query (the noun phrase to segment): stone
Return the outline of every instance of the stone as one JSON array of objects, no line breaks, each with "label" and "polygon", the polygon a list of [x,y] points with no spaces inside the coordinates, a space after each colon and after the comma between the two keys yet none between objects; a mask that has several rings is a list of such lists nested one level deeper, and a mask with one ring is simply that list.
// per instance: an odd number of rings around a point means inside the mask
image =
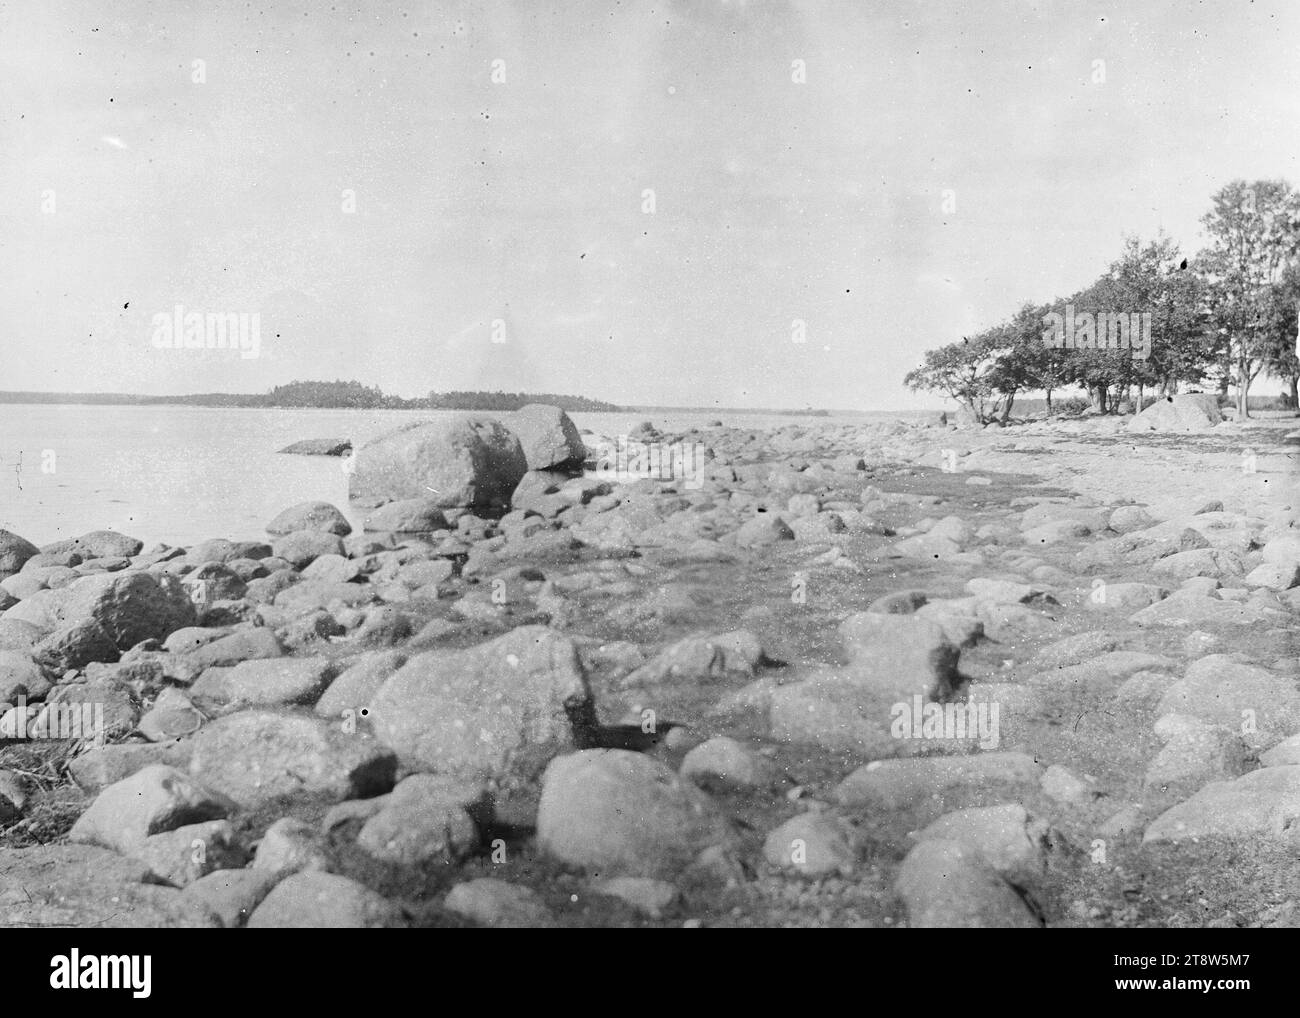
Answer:
[{"label": "stone", "polygon": [[243,863],[244,854],[237,841],[233,827],[228,820],[218,819],[183,826],[147,837],[132,848],[129,854],[147,865],[151,874],[159,881],[178,887],[185,887],[201,877],[220,869],[238,867]]},{"label": "stone", "polygon": [[861,612],[849,617],[837,629],[849,663],[846,671],[865,686],[883,696],[904,700],[915,694],[938,697],[948,695],[961,684],[956,669],[961,650],[949,640],[942,627],[936,622],[915,616]]},{"label": "stone", "polygon": [[432,498],[412,498],[391,502],[372,511],[364,520],[363,529],[369,532],[427,533],[449,529],[449,525],[438,502]]},{"label": "stone", "polygon": [[527,469],[526,456],[518,438],[498,421],[483,417],[459,417],[409,425],[367,443],[357,451],[350,481],[350,498],[382,497],[388,499],[433,498],[440,507],[487,508],[506,505]]},{"label": "stone", "polygon": [[127,649],[147,639],[165,640],[174,630],[195,624],[194,606],[180,581],[173,577],[134,572],[123,574],[104,574],[86,577],[70,585],[60,600],[53,605],[53,612],[58,623],[71,624],[92,621],[99,624],[119,649]]},{"label": "stone", "polygon": [[314,703],[336,674],[338,666],[333,659],[321,657],[297,658],[281,657],[247,660],[229,668],[208,668],[190,690],[194,698],[218,704],[239,707],[254,706],[277,706]]},{"label": "stone", "polygon": [[324,555],[342,555],[344,551],[342,541],[337,535],[321,530],[298,530],[279,536],[273,544],[274,555],[287,561],[296,569],[301,570],[309,565],[317,558]]},{"label": "stone", "polygon": [[202,787],[184,773],[164,765],[150,765],[103,790],[74,824],[69,834],[69,840],[76,844],[94,844],[129,854],[150,836],[193,823],[225,818],[233,808],[233,804],[222,796]]},{"label": "stone", "polygon": [[552,915],[535,891],[527,887],[493,878],[478,878],[457,884],[444,898],[444,908],[448,911],[481,926],[500,928],[536,928],[550,925],[553,919]]},{"label": "stone", "polygon": [[351,660],[346,668],[328,687],[317,701],[314,710],[320,716],[332,718],[345,718],[348,711],[355,712],[367,707],[387,679],[407,662],[409,656],[405,651],[389,650],[368,651]]},{"label": "stone", "polygon": [[769,514],[758,516],[744,523],[736,533],[736,544],[742,548],[751,548],[760,547],[786,540],[794,540],[794,531],[778,516]]},{"label": "stone", "polygon": [[508,421],[508,427],[518,438],[526,460],[528,470],[568,469],[579,469],[588,452],[576,427],[565,412],[558,407],[542,404],[528,404],[512,414]]},{"label": "stone", "polygon": [[104,848],[81,844],[45,845],[0,851],[0,927],[127,928],[135,929],[216,928],[221,922],[206,905],[171,887],[159,886],[146,864]]},{"label": "stone", "polygon": [[894,887],[907,908],[909,926],[913,928],[1038,928],[1043,925],[1023,900],[978,850],[954,841],[936,839],[923,841],[910,851],[899,868]]},{"label": "stone", "polygon": [[309,871],[292,875],[276,885],[255,909],[247,922],[247,928],[393,928],[406,926],[400,908],[358,882],[342,876],[316,871]]},{"label": "stone", "polygon": [[771,761],[737,740],[724,736],[709,739],[692,748],[681,762],[679,773],[707,791],[719,789],[759,789],[770,788],[779,781],[780,775]]},{"label": "stone", "polygon": [[574,642],[553,630],[529,624],[495,639],[460,651],[435,650],[416,655],[385,681],[370,703],[375,734],[398,754],[406,767],[474,779],[519,780],[535,776],[552,756],[576,747],[569,712],[595,711]]},{"label": "stone", "polygon": [[287,508],[266,524],[265,531],[273,535],[286,535],[301,531],[312,531],[328,533],[342,537],[351,533],[351,527],[343,513],[336,507],[329,503],[318,501],[306,501]]},{"label": "stone", "polygon": [[186,886],[181,896],[216,914],[224,928],[238,928],[244,926],[252,913],[279,880],[276,874],[250,869],[219,869],[200,877]]},{"label": "stone", "polygon": [[1187,800],[1170,808],[1149,825],[1143,836],[1143,844],[1162,841],[1182,841],[1213,836],[1229,838],[1276,839],[1294,845],[1300,820],[1300,765],[1260,768],[1233,780],[1212,782],[1204,786]]},{"label": "stone", "polygon": [[471,853],[479,844],[478,829],[467,808],[483,798],[482,787],[428,774],[416,774],[403,779],[388,796],[384,807],[365,822],[357,838],[357,844],[374,858],[405,865],[418,865],[432,860],[459,861]]},{"label": "stone", "polygon": [[595,749],[555,758],[545,771],[537,821],[538,847],[561,863],[605,874],[664,878],[679,872],[709,846],[730,844],[735,834],[708,797],[657,760],[631,751]]},{"label": "stone", "polygon": [[1182,432],[1205,430],[1221,422],[1223,418],[1214,395],[1207,394],[1178,394],[1156,402],[1132,418],[1125,427],[1128,432],[1159,431],[1163,432],[1172,431]]},{"label": "stone", "polygon": [[941,797],[947,789],[1008,787],[1014,789],[1037,788],[1043,770],[1031,756],[1012,752],[990,752],[967,756],[929,757],[875,761],[855,770],[835,788],[833,795],[835,801],[845,806],[872,806],[882,809],[907,808],[928,797]]},{"label": "stone", "polygon": [[618,899],[637,911],[657,920],[678,901],[681,892],[671,882],[642,877],[611,877],[594,881],[590,886],[591,893]]},{"label": "stone", "polygon": [[282,817],[270,825],[263,834],[251,864],[253,870],[274,874],[279,880],[293,873],[308,871],[329,871],[330,865],[320,830],[316,826],[294,818]]},{"label": "stone", "polygon": [[279,454],[337,456],[345,456],[352,448],[352,443],[350,439],[317,438],[297,441],[279,450]]},{"label": "stone", "polygon": [[810,811],[798,815],[769,833],[764,843],[764,858],[771,865],[786,871],[813,878],[836,874],[847,876],[853,871],[857,860],[854,829],[844,819],[822,811]]},{"label": "stone", "polygon": [[943,815],[916,835],[917,841],[941,840],[954,842],[976,851],[999,873],[1021,881],[1041,876],[1045,868],[1049,829],[1047,824],[1032,818],[1020,803],[1011,803],[997,806],[967,808]]},{"label": "stone", "polygon": [[1157,706],[1157,715],[1174,714],[1184,715],[1240,733],[1247,717],[1253,721],[1253,732],[1245,733],[1247,744],[1259,747],[1300,730],[1300,693],[1292,677],[1278,674],[1257,666],[1243,663],[1223,654],[1214,654],[1196,661],[1188,667],[1182,679],[1170,687]]},{"label": "stone", "polygon": [[19,572],[28,560],[39,553],[39,549],[34,544],[7,530],[0,529],[0,575],[7,575]]},{"label": "stone", "polygon": [[306,794],[340,801],[387,793],[393,786],[397,762],[391,751],[361,731],[345,732],[340,724],[298,714],[252,709],[222,717],[204,726],[193,738],[188,770],[194,779],[248,809],[284,796]]}]

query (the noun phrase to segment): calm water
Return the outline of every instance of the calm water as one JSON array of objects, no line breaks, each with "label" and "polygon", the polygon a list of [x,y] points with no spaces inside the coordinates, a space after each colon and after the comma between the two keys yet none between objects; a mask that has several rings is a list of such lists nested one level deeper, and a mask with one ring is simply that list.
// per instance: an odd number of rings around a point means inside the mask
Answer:
[{"label": "calm water", "polygon": [[[299,439],[349,437],[358,445],[403,423],[456,412],[219,409],[215,408],[0,405],[0,526],[41,544],[99,529],[114,529],[151,543],[188,544],[208,538],[264,539],[263,525],[286,506],[309,499],[330,501],[344,511],[358,530],[361,518],[347,505],[347,477],[338,458],[277,455],[275,451]],[[873,417],[908,416],[891,414],[814,418],[701,412],[670,415],[593,413],[572,415],[578,427],[616,436],[646,419],[667,430],[682,429],[719,419],[729,426],[769,429],[791,423],[862,422]]]}]

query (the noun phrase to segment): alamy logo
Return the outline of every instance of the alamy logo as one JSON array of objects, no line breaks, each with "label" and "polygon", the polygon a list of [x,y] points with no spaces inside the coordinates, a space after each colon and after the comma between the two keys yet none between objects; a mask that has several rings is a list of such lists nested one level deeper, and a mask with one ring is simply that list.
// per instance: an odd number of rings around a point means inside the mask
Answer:
[{"label": "alamy logo", "polygon": [[130,989],[134,998],[149,998],[151,991],[151,955],[82,955],[75,947],[68,955],[54,955],[51,960],[50,986],[55,989]]},{"label": "alamy logo", "polygon": [[1000,705],[996,702],[968,700],[965,704],[954,702],[945,703],[925,702],[920,695],[915,695],[910,702],[898,702],[891,707],[891,737],[898,739],[977,739],[982,750],[996,749],[1000,742]]},{"label": "alamy logo", "polygon": [[667,443],[653,442],[643,443],[619,435],[615,441],[603,441],[596,443],[593,449],[595,464],[594,474],[598,479],[621,483],[644,479],[681,481],[686,489],[696,490],[702,488],[706,461],[706,448],[704,444],[679,442]]},{"label": "alamy logo", "polygon": [[1131,349],[1133,359],[1147,360],[1151,350],[1151,313],[1100,312],[1096,314],[1089,312],[1076,313],[1073,304],[1068,304],[1064,314],[1050,312],[1042,318],[1042,324],[1050,327],[1041,334],[1046,347],[1056,349]]},{"label": "alamy logo", "polygon": [[161,312],[153,316],[152,345],[159,349],[221,349],[238,350],[243,359],[257,359],[260,355],[260,312],[205,313],[194,311],[186,312],[184,306],[177,304],[171,313]]}]

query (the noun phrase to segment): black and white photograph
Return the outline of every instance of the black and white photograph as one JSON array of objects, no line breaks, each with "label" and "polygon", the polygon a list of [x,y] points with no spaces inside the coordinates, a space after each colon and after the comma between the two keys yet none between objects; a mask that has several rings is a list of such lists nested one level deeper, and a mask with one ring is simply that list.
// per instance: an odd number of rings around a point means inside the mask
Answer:
[{"label": "black and white photograph", "polygon": [[253,0],[6,0],[0,8],[0,927],[50,944],[32,985],[148,998],[164,956],[133,947],[105,954],[71,933],[136,931],[120,943],[186,951],[173,929],[438,928],[1087,929],[1107,958],[1089,970],[1115,997],[1169,989],[1218,998],[1252,990],[1249,930],[1300,928],[1300,6],[1288,0]]}]

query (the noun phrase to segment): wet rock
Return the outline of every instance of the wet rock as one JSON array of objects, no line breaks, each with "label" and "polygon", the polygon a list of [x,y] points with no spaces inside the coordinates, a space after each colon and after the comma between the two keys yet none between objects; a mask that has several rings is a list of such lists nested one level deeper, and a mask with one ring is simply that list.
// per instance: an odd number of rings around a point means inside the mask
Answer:
[{"label": "wet rock", "polygon": [[248,928],[391,928],[406,926],[400,909],[386,899],[356,881],[329,873],[310,871],[292,875],[275,886],[253,912],[247,923]]},{"label": "wet rock", "polygon": [[665,877],[682,870],[707,847],[729,843],[734,834],[709,798],[660,762],[632,751],[586,750],[554,759],[545,772],[536,829],[539,847],[562,863],[605,874]]}]

